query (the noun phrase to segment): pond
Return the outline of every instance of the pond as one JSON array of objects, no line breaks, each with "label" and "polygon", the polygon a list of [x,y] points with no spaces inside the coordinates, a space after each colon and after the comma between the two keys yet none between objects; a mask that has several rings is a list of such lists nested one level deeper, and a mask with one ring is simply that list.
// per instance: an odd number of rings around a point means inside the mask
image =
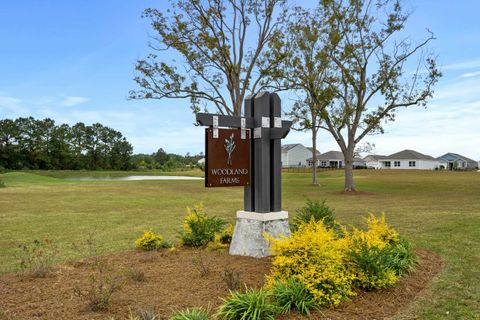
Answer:
[{"label": "pond", "polygon": [[178,176],[149,176],[133,175],[135,176],[112,177],[75,177],[69,178],[66,180],[87,181],[135,181],[156,180],[204,180],[204,177]]}]

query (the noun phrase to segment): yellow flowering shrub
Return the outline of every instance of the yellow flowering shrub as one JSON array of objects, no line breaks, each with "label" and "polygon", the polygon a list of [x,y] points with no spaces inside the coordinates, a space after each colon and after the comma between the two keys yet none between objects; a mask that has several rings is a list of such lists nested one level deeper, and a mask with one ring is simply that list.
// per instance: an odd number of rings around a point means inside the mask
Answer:
[{"label": "yellow flowering shrub", "polygon": [[366,218],[367,230],[365,231],[354,228],[349,236],[351,244],[349,255],[352,265],[352,271],[356,274],[356,278],[355,282],[357,286],[369,290],[377,288],[383,288],[392,286],[397,282],[399,273],[399,264],[404,263],[398,253],[399,234],[387,225],[384,214],[378,218],[371,214]]},{"label": "yellow flowering shrub", "polygon": [[222,219],[212,216],[207,215],[204,207],[202,203],[201,203],[191,208],[187,206],[187,214],[183,222],[183,229],[180,236],[182,244],[195,247],[204,246],[210,242],[214,241],[215,235],[221,231],[225,223]]},{"label": "yellow flowering shrub", "polygon": [[271,249],[274,256],[272,263],[272,271],[268,278],[268,284],[272,286],[275,281],[286,281],[292,278],[302,282],[312,294],[319,305],[336,306],[343,300],[354,295],[352,284],[355,278],[355,274],[351,272],[347,262],[347,254],[349,250],[350,238],[337,238],[334,230],[326,228],[322,221],[312,221],[299,225],[298,230],[288,238],[276,239],[266,236],[271,243]]},{"label": "yellow flowering shrub", "polygon": [[162,246],[163,238],[161,235],[156,234],[152,231],[148,230],[146,230],[141,237],[136,240],[135,239],[135,244],[136,248],[144,250],[154,250],[159,248]]}]

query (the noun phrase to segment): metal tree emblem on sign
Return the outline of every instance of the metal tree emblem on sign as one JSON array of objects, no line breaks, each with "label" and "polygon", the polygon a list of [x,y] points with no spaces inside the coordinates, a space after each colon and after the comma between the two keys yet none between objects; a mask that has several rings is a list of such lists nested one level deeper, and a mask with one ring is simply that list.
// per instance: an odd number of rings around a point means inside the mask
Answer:
[{"label": "metal tree emblem on sign", "polygon": [[229,139],[225,139],[225,143],[224,145],[226,150],[228,154],[227,164],[231,166],[232,164],[232,154],[235,149],[235,141],[233,140],[234,136],[234,134],[232,133]]}]

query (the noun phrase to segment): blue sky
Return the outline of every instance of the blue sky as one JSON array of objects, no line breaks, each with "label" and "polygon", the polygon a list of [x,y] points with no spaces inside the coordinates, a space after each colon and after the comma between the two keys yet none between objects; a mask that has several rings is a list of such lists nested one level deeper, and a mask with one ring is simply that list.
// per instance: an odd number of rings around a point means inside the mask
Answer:
[{"label": "blue sky", "polygon": [[[73,1],[45,0],[0,1],[0,118],[16,118],[21,116],[50,117],[58,123],[73,124],[80,121],[88,124],[99,122],[122,132],[133,145],[135,152],[151,153],[161,147],[168,151],[183,154],[203,151],[203,129],[193,126],[194,117],[189,108],[189,101],[172,100],[152,101],[127,101],[128,91],[137,87],[133,81],[135,60],[149,52],[147,45],[150,29],[147,21],[140,18],[145,7],[167,8],[167,1],[135,0],[79,0]],[[430,45],[438,57],[444,76],[436,87],[435,96],[426,109],[419,108],[399,111],[396,122],[387,126],[385,135],[367,136],[366,141],[375,143],[377,154],[388,154],[407,148],[435,156],[451,151],[463,154],[480,161],[480,23],[478,18],[480,0],[453,1],[407,0],[404,4],[413,11],[407,30],[414,38],[426,35],[425,27],[431,29],[438,39]],[[339,149],[328,133],[321,133],[317,148],[322,152]],[[301,143],[311,145],[309,133],[291,132],[284,143]],[[288,110],[291,102],[284,98],[283,109]],[[164,56],[167,61],[172,57]]]}]

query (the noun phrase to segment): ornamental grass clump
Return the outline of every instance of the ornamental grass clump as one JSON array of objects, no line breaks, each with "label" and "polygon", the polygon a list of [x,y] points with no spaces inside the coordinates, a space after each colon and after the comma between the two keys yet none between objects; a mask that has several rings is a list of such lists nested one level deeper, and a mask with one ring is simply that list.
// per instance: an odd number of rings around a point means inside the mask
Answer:
[{"label": "ornamental grass clump", "polygon": [[310,310],[317,308],[315,299],[304,283],[293,278],[292,278],[285,282],[281,282],[279,281],[274,283],[271,290],[273,299],[275,303],[279,308],[281,314],[285,314],[291,311],[296,311],[303,314],[310,315]]},{"label": "ornamental grass clump", "polygon": [[293,279],[304,284],[314,298],[316,304],[323,306],[336,306],[342,301],[355,294],[352,288],[352,284],[355,279],[355,275],[351,270],[348,263],[349,239],[345,237],[339,239],[334,229],[328,229],[322,221],[311,220],[307,223],[300,224],[297,231],[292,234],[290,238],[275,239],[271,237],[267,237],[271,243],[271,249],[274,256],[272,263],[272,271],[268,278],[268,283],[271,287],[276,281],[285,282]]},{"label": "ornamental grass clump", "polygon": [[203,308],[191,308],[193,309],[189,309],[182,311],[176,311],[170,316],[169,320],[209,320],[211,319],[209,315],[208,311]]},{"label": "ornamental grass clump", "polygon": [[244,293],[236,291],[230,291],[230,297],[223,299],[223,303],[220,307],[217,313],[217,318],[225,320],[274,320],[276,315],[280,312],[279,308],[271,302],[271,296],[270,292],[264,290],[248,289]]},{"label": "ornamental grass clump", "polygon": [[206,214],[203,204],[193,206],[193,208],[187,207],[187,215],[184,219],[183,224],[183,229],[180,235],[181,241],[183,245],[198,247],[206,246],[210,242],[215,241],[215,235],[221,233],[226,222],[218,217],[210,216]]}]

